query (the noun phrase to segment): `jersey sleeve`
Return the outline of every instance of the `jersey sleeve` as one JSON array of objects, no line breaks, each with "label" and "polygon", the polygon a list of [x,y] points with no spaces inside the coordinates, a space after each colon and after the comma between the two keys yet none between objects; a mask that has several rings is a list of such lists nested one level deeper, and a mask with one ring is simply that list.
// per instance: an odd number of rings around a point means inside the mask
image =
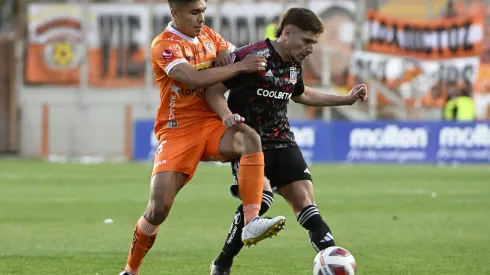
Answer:
[{"label": "jersey sleeve", "polygon": [[[224,85],[229,89],[235,88],[241,86],[241,87],[251,85],[249,84],[253,83],[255,78],[256,78],[256,74],[246,73],[241,73],[243,74],[238,74],[238,75],[223,82]],[[237,55],[236,53],[232,53],[231,56],[234,63],[238,62],[241,60]]]},{"label": "jersey sleeve", "polygon": [[210,35],[211,35],[215,45],[215,48],[217,49],[217,53],[218,52],[226,50],[233,52],[236,50],[236,47],[230,42],[222,37],[221,35],[210,28],[208,28],[208,31]]},{"label": "jersey sleeve", "polygon": [[180,44],[174,41],[166,40],[161,40],[152,46],[152,60],[160,66],[165,72],[168,76],[169,73],[176,65],[187,62],[184,56],[183,50]]},{"label": "jersey sleeve", "polygon": [[298,75],[298,79],[296,84],[295,85],[294,90],[292,96],[299,96],[303,94],[305,89],[303,78],[303,76],[302,69],[301,71]]}]

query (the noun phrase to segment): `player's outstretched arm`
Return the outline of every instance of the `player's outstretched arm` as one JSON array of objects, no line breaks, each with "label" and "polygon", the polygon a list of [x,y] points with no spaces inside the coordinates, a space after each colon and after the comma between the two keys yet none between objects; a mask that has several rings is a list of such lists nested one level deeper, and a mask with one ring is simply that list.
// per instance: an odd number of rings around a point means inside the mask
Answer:
[{"label": "player's outstretched arm", "polygon": [[244,118],[237,114],[233,114],[229,108],[227,101],[224,95],[228,89],[221,83],[208,88],[205,93],[205,97],[207,101],[210,106],[220,117],[223,121],[224,125],[229,128],[237,125],[244,122]]},{"label": "player's outstretched arm", "polygon": [[253,73],[265,70],[266,60],[263,56],[257,55],[249,55],[244,60],[222,67],[214,68],[198,71],[190,64],[186,62],[178,64],[168,73],[169,77],[183,83],[192,89],[207,88],[209,87],[225,81],[241,73]]},{"label": "player's outstretched arm", "polygon": [[304,105],[317,107],[338,106],[351,105],[359,100],[364,101],[367,99],[367,88],[365,84],[361,84],[356,86],[345,96],[332,95],[317,91],[309,87],[305,87],[304,93],[298,96],[291,97],[293,101]]}]

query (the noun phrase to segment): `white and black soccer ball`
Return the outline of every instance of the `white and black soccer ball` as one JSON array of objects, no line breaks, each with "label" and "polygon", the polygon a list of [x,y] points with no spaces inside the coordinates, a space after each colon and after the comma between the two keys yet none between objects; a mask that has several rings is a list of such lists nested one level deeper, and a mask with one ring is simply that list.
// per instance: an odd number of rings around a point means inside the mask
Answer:
[{"label": "white and black soccer ball", "polygon": [[354,258],[352,254],[347,250],[341,247],[333,246],[335,247],[330,247],[319,252],[316,256],[314,260],[313,275],[355,275],[356,271],[356,263]]}]

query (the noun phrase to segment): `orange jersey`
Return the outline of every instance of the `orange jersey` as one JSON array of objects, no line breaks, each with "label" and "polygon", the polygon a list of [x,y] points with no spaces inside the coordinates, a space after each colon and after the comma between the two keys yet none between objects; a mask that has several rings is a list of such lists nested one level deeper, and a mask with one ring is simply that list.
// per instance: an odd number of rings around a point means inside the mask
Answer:
[{"label": "orange jersey", "polygon": [[189,37],[181,33],[169,24],[167,28],[153,40],[151,47],[151,58],[154,74],[160,90],[160,104],[156,114],[155,129],[155,133],[159,141],[161,137],[179,129],[185,129],[201,123],[203,119],[218,117],[206,102],[204,95],[204,89],[190,89],[186,85],[175,80],[169,77],[168,74],[176,65],[186,62],[192,65],[198,70],[211,68],[218,52],[224,50],[234,51],[234,46],[208,27],[204,26],[199,36],[194,38]]}]

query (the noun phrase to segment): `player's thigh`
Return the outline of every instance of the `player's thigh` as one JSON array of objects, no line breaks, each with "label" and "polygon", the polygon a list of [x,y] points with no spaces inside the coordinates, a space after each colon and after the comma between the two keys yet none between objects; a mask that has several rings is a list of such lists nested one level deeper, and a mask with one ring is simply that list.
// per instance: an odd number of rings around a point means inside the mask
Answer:
[{"label": "player's thigh", "polygon": [[225,130],[219,143],[219,151],[221,154],[229,159],[233,159],[242,155],[240,154],[249,154],[254,152],[248,151],[250,147],[249,145],[253,145],[252,147],[258,147],[261,151],[261,146],[260,137],[257,132],[247,125],[242,123],[236,126],[229,128]]},{"label": "player's thigh", "polygon": [[278,189],[279,194],[283,196],[293,208],[294,212],[297,214],[305,207],[314,203],[314,197],[312,179],[307,163],[304,159],[299,147],[287,147],[289,148],[275,149],[276,152],[274,161],[274,165],[271,165],[270,178],[272,187]]},{"label": "player's thigh", "polygon": [[308,180],[312,181],[311,175],[307,164],[299,148],[295,146],[296,147],[291,147],[272,149],[267,150],[267,155],[271,155],[270,160],[266,160],[268,163],[267,167],[268,177],[270,179],[273,189],[284,186],[296,181]]},{"label": "player's thigh", "polygon": [[227,162],[233,158],[229,158],[230,155],[225,155],[221,153],[220,149],[220,145],[221,141],[227,130],[220,120],[215,119],[205,122],[204,128],[206,139],[206,144],[200,161],[212,161]]},{"label": "player's thigh", "polygon": [[205,149],[205,140],[200,140],[199,138],[195,138],[191,135],[183,135],[185,136],[169,137],[161,140],[155,153],[154,164],[152,174],[152,178],[156,175],[163,172],[174,172],[183,174],[187,176],[185,180],[184,184],[188,182],[192,178]]}]

